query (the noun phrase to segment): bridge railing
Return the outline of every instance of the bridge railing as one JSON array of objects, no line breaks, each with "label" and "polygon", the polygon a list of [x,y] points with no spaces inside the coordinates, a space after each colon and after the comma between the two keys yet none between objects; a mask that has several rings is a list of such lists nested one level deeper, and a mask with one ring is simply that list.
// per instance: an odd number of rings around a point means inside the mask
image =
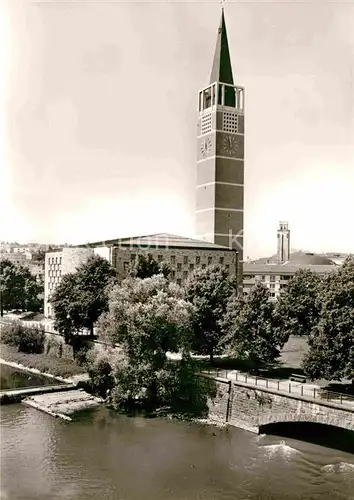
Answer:
[{"label": "bridge railing", "polygon": [[202,374],[207,374],[210,376],[232,380],[256,386],[261,388],[265,388],[309,398],[324,401],[328,401],[334,403],[354,405],[354,395],[336,392],[316,387],[310,384],[306,384],[284,380],[272,379],[258,376],[233,370],[217,369],[210,369],[201,371]]}]

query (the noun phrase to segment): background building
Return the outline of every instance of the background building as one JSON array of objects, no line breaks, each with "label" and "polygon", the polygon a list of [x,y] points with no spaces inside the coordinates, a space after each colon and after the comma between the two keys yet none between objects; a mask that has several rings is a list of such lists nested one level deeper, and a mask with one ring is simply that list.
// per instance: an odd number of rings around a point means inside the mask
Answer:
[{"label": "background building", "polygon": [[89,248],[68,247],[61,250],[46,253],[45,258],[44,287],[44,313],[46,317],[51,317],[53,313],[52,307],[49,301],[51,295],[65,274],[71,273],[75,271],[79,265],[88,260],[88,258],[94,255],[93,249]]},{"label": "background building", "polygon": [[27,268],[30,272],[37,280],[39,282],[43,282],[44,274],[44,261],[40,262],[32,259],[33,253],[25,249],[22,252],[17,249],[14,252],[12,248],[9,250],[0,252],[0,261],[7,260],[11,262],[12,264]]},{"label": "background building", "polygon": [[[105,248],[110,248],[110,261],[112,265],[117,271],[119,277],[124,278],[132,262],[135,261],[137,254],[151,254],[158,262],[166,262],[171,270],[171,279],[181,285],[187,279],[189,274],[197,267],[205,268],[206,266],[216,264],[224,266],[229,272],[230,275],[236,275],[237,259],[236,251],[208,242],[164,233],[154,235],[121,239],[110,242],[105,242]],[[94,243],[95,247],[95,252],[99,253],[98,243]]]},{"label": "background building", "polygon": [[25,264],[27,260],[27,256],[25,252],[2,252],[0,255],[0,260],[7,260],[13,263],[14,264],[19,264],[23,265]]},{"label": "background building", "polygon": [[47,253],[45,261],[45,288],[44,309],[46,317],[50,317],[54,314],[49,301],[50,296],[65,274],[74,272],[81,263],[86,262],[88,258],[97,255],[107,259],[116,270],[120,280],[125,278],[132,263],[138,254],[151,254],[158,262],[166,262],[171,270],[170,279],[181,285],[195,268],[199,267],[204,268],[209,265],[217,264],[225,267],[230,275],[237,275],[238,259],[236,251],[208,242],[164,233],[138,237],[124,238],[91,243],[83,247],[65,248],[61,251]]},{"label": "background building", "polygon": [[284,264],[266,263],[258,261],[248,262],[244,264],[243,286],[243,292],[246,296],[256,283],[261,282],[270,289],[271,299],[277,299],[282,290],[286,287],[289,280],[300,269],[307,269],[319,274],[323,275],[330,272],[336,268],[336,263],[326,257],[312,253],[299,252],[295,252],[290,255],[290,260]]},{"label": "background building", "polygon": [[244,207],[244,134],[245,130],[244,121],[245,101],[244,88],[234,84],[224,14],[222,10],[221,22],[218,32],[215,52],[209,85],[199,92],[199,101],[197,169],[196,233],[198,239],[203,240],[232,249],[236,249],[239,253],[239,277],[242,282]]},{"label": "background building", "polygon": [[333,270],[344,262],[346,255],[339,253],[317,254],[309,252],[297,251],[290,252],[290,231],[288,226],[288,222],[280,222],[277,231],[277,254],[272,256],[251,261],[245,262],[243,268],[243,292],[246,296],[256,283],[261,282],[265,284],[270,290],[271,298],[275,299],[279,297],[281,291],[285,289],[290,278],[300,269],[307,269],[319,274],[323,275]]}]

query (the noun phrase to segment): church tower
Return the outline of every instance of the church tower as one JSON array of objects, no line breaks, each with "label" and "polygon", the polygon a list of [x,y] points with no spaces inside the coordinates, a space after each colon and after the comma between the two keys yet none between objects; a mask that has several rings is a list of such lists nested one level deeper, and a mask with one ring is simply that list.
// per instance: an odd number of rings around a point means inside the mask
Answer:
[{"label": "church tower", "polygon": [[277,258],[279,263],[284,263],[290,260],[290,231],[288,227],[288,222],[281,221],[279,224],[279,227],[277,231]]},{"label": "church tower", "polygon": [[209,85],[199,92],[199,107],[197,148],[197,185],[196,232],[198,238],[204,240],[236,250],[238,254],[240,281],[242,277],[243,254],[244,198],[244,118],[245,96],[244,88],[234,84],[224,13],[222,8],[221,20],[218,32],[215,53],[211,73]]}]

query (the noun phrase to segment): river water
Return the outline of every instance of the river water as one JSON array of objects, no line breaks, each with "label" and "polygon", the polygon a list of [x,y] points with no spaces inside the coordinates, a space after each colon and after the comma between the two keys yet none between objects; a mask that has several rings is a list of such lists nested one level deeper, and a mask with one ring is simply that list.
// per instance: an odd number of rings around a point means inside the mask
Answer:
[{"label": "river water", "polygon": [[78,422],[68,422],[54,418],[32,408],[17,404],[1,407],[1,500],[8,500],[197,500],[306,500],[354,500],[354,455],[298,440],[273,436],[259,436],[234,428],[221,428],[168,420],[135,418],[116,415],[103,407],[82,417]]}]

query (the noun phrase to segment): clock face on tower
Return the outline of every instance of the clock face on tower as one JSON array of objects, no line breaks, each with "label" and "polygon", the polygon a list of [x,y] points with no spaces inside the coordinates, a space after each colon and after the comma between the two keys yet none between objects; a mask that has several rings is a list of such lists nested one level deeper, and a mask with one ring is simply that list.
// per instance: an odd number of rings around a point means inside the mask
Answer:
[{"label": "clock face on tower", "polygon": [[233,135],[224,135],[221,142],[221,150],[226,153],[232,155],[236,154],[237,151],[239,147],[237,137]]},{"label": "clock face on tower", "polygon": [[209,135],[201,140],[200,147],[200,152],[203,157],[208,156],[206,155],[210,154],[212,147],[212,141]]}]

